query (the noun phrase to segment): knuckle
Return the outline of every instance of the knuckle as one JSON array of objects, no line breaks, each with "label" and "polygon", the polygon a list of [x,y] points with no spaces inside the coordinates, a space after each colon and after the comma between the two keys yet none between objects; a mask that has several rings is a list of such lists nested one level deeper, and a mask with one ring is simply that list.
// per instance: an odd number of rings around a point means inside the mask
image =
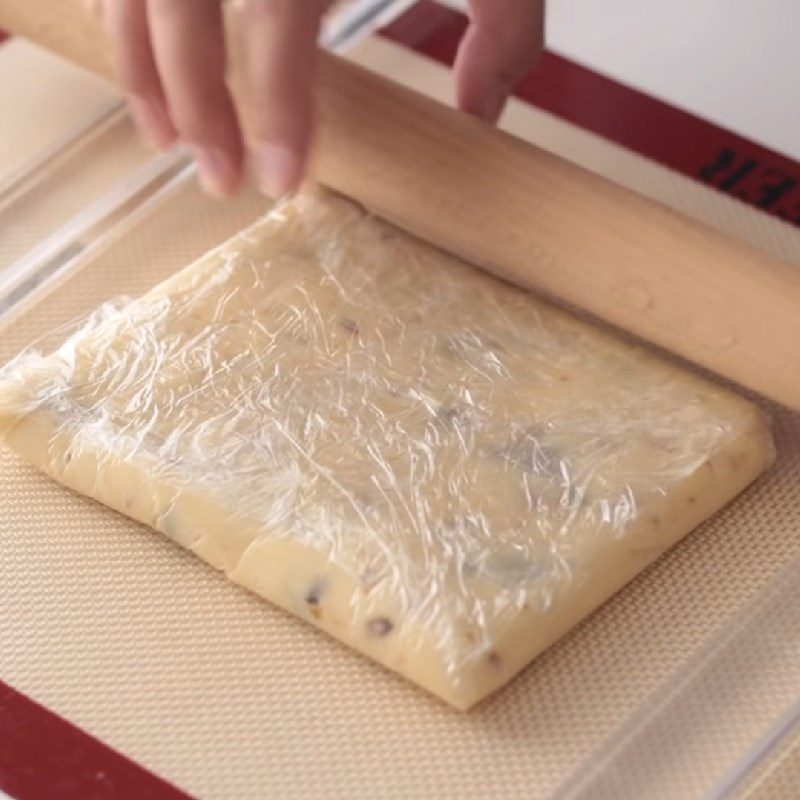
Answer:
[{"label": "knuckle", "polygon": [[160,84],[156,75],[143,68],[134,61],[126,60],[119,62],[117,71],[119,83],[126,92],[136,97],[146,98],[158,92]]},{"label": "knuckle", "polygon": [[193,144],[204,144],[225,141],[231,137],[225,108],[215,104],[194,101],[177,103],[171,110],[174,122],[183,137]]},{"label": "knuckle", "polygon": [[311,126],[310,114],[305,108],[297,107],[285,103],[265,102],[261,99],[250,104],[251,130],[255,139],[259,141],[303,141],[308,137]]}]

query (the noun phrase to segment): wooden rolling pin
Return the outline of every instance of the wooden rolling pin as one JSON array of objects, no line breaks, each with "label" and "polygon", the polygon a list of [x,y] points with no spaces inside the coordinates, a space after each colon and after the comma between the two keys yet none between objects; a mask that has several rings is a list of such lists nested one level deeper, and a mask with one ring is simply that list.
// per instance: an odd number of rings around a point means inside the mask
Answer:
[{"label": "wooden rolling pin", "polygon": [[[319,128],[311,172],[316,179],[425,239],[518,284],[552,294],[638,336],[787,405],[800,409],[800,268],[779,261],[561,159],[334,56],[321,55],[318,88]],[[29,38],[104,76],[113,75],[112,59],[97,23],[65,2],[45,0],[0,0],[0,26]]]}]

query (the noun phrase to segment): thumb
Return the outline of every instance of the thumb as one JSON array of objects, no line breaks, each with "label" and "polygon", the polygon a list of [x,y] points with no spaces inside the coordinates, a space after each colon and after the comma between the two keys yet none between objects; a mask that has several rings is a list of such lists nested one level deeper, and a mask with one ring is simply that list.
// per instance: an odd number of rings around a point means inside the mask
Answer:
[{"label": "thumb", "polygon": [[491,122],[497,121],[508,97],[516,85],[536,61],[543,47],[544,29],[544,0],[471,0],[471,23],[460,45],[455,64],[457,103],[462,110]]}]

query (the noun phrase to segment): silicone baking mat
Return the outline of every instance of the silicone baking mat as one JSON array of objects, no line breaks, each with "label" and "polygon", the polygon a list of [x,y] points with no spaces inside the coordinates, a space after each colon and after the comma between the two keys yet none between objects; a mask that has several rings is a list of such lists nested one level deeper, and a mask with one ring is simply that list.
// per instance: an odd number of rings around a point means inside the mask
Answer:
[{"label": "silicone baking mat", "polygon": [[[491,700],[467,715],[459,714],[235,586],[185,552],[114,513],[63,490],[5,452],[0,457],[0,676],[11,686],[174,785],[200,797],[353,798],[548,798],[740,607],[800,551],[800,416],[772,407],[780,458],[771,473],[665,556]],[[37,339],[45,349],[59,337],[43,335],[119,294],[137,294],[265,211],[264,200],[250,194],[222,206],[201,196],[192,181],[176,180],[136,212],[120,230],[88,250],[77,271],[50,284],[0,327],[0,361]],[[781,256],[800,262],[798,230],[555,116],[518,101],[505,116],[506,128]],[[714,748],[697,746],[696,767],[685,776],[686,797],[701,796],[729,766],[728,760],[760,735],[785,708],[787,671],[765,677],[760,703],[741,709],[732,696],[711,696],[698,726],[726,713],[736,722]],[[60,729],[65,741],[81,741],[73,766],[32,766],[43,798],[56,779],[90,786],[97,796],[168,797],[166,784],[153,779],[74,731]],[[450,95],[446,69],[408,50],[421,42],[392,43],[382,36],[363,43],[352,57],[442,97]],[[638,797],[664,797],[669,776],[642,769]],[[12,705],[35,727],[53,722],[16,693]],[[693,733],[683,728],[662,744],[665,754]],[[9,791],[33,785],[6,770]],[[698,155],[701,166],[727,144],[717,139],[714,151]]]}]

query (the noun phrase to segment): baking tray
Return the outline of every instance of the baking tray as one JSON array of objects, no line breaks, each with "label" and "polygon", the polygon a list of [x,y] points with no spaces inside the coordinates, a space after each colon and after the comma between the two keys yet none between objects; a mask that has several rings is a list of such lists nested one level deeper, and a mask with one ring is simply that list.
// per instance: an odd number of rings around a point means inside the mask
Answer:
[{"label": "baking tray", "polygon": [[[800,416],[772,406],[779,457],[772,472],[646,571],[498,695],[465,717],[453,711],[226,581],[223,577],[145,529],[64,490],[3,451],[0,458],[0,677],[172,782],[202,797],[411,797],[586,798],[781,797],[781,786],[794,785],[800,683]],[[191,169],[177,154],[167,163],[148,161],[45,237],[71,256],[52,269],[52,251],[28,253],[25,274],[32,279],[0,316],[0,361],[33,342],[45,350],[99,303],[138,294],[267,211],[264,199],[250,193],[222,205],[200,195]],[[800,240],[774,221],[539,112],[514,105],[505,124],[548,147],[799,263]],[[383,42],[370,40],[354,46],[351,57],[378,68],[394,68],[400,55]],[[443,71],[405,57],[403,80],[444,92]]]},{"label": "baking tray", "polygon": [[72,140],[112,110],[122,105],[118,93],[110,84],[27,41],[18,39],[0,40],[0,107],[4,111],[0,117],[0,197],[19,179],[50,158],[59,157]]},{"label": "baking tray", "polygon": [[[0,101],[8,110],[0,124],[0,318],[27,289],[33,264],[40,279],[46,272],[41,263],[48,260],[52,272],[74,255],[78,231],[90,225],[90,220],[108,219],[114,196],[122,200],[130,195],[132,186],[154,175],[153,153],[141,143],[116,91],[108,84],[23,40],[11,40],[0,46]],[[163,160],[155,163],[155,174],[163,169]],[[64,242],[71,242],[69,250],[64,250]]]}]

